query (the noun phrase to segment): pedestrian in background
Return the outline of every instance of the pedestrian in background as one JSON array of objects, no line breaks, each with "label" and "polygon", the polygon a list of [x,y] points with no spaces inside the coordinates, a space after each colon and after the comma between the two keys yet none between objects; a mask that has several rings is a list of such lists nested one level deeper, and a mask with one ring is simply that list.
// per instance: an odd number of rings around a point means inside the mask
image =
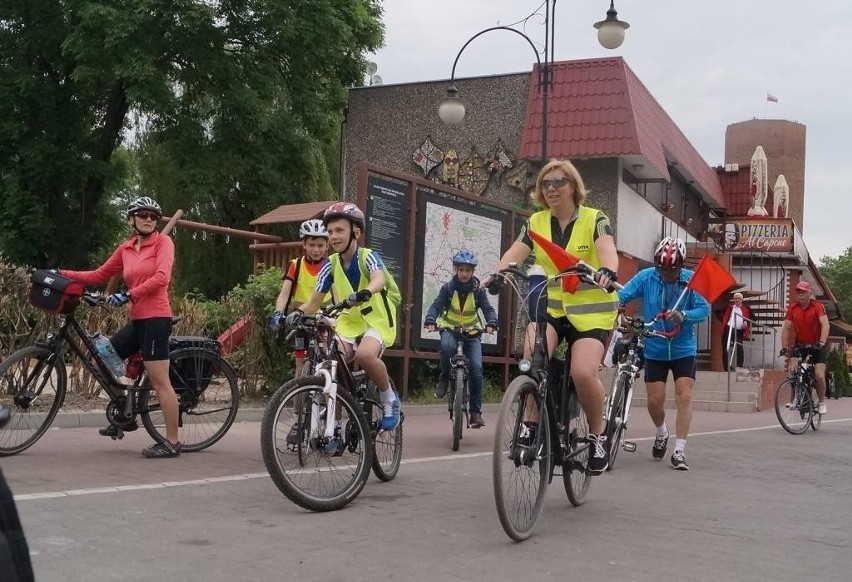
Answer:
[{"label": "pedestrian in background", "polygon": [[744,353],[743,340],[750,338],[751,334],[750,321],[753,317],[751,308],[743,302],[743,294],[738,292],[733,295],[733,300],[726,308],[722,316],[723,334],[722,339],[723,361],[724,370],[728,370],[730,359],[728,348],[733,344],[736,348],[736,362],[735,367],[744,367]]}]

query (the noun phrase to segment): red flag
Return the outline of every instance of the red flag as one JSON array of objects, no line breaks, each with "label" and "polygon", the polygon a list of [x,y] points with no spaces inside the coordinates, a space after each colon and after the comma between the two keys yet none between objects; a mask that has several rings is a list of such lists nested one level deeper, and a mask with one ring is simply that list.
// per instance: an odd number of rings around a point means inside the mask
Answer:
[{"label": "red flag", "polygon": [[[545,237],[529,229],[529,236],[542,248],[559,271],[561,271],[578,263],[579,259],[570,254],[567,250],[557,245]],[[564,290],[570,293],[574,293],[579,285],[579,277],[575,276],[568,276],[560,278]]]},{"label": "red flag", "polygon": [[736,279],[726,271],[714,260],[709,255],[705,255],[701,260],[696,268],[694,273],[687,286],[687,288],[694,290],[703,296],[711,305],[724,293],[736,284]]}]

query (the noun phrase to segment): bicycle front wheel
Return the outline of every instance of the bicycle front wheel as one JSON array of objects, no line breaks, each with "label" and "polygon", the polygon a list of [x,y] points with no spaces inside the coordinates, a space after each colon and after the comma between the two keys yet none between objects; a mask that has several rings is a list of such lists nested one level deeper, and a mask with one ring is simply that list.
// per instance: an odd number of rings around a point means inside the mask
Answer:
[{"label": "bicycle front wheel", "polygon": [[512,381],[504,393],[496,425],[492,462],[493,491],[499,520],[506,534],[515,541],[522,541],[529,538],[543,507],[552,458],[547,410],[542,404],[536,382],[528,376],[519,376]]},{"label": "bicycle front wheel", "polygon": [[[290,381],[277,390],[266,406],[261,426],[261,447],[263,459],[272,480],[282,493],[299,506],[312,511],[321,512],[341,509],[357,497],[368,479],[373,455],[373,443],[365,417],[354,399],[346,391],[338,390],[336,421],[327,417],[327,397],[323,394],[324,382],[315,376]],[[287,435],[300,418],[309,420],[310,426],[296,428],[302,442],[295,446],[287,444]],[[339,428],[332,439],[325,436],[327,422],[335,422]],[[342,446],[334,446],[333,438],[342,439]],[[307,407],[311,408],[309,414],[299,414]]]},{"label": "bicycle front wheel", "polygon": [[802,434],[807,430],[811,423],[814,411],[811,399],[798,384],[795,379],[787,378],[777,387],[774,404],[776,415],[782,427],[791,434]]},{"label": "bicycle front wheel", "polygon": [[463,425],[464,393],[465,383],[464,372],[456,367],[453,371],[453,406],[452,410],[453,416],[453,432],[452,451],[458,451],[462,437]]},{"label": "bicycle front wheel", "polygon": [[625,373],[621,373],[616,376],[610,399],[606,421],[606,430],[607,444],[609,448],[609,462],[608,471],[612,470],[617,456],[622,446],[622,440],[626,424],[627,413],[626,406],[626,398],[629,387],[630,377]]},{"label": "bicycle front wheel", "polygon": [[0,456],[8,456],[22,452],[34,444],[46,431],[54,419],[64,400],[67,383],[67,377],[64,364],[60,359],[53,357],[54,352],[44,347],[30,346],[14,352],[0,364],[0,403],[9,408],[11,417],[6,426],[0,429]]},{"label": "bicycle front wheel", "polygon": [[[403,445],[403,435],[404,413],[400,412],[401,416],[400,421],[396,428],[390,431],[381,431],[381,424],[383,413],[378,392],[371,381],[368,385],[368,397],[364,403],[365,417],[369,418],[369,429],[373,439],[373,452],[372,469],[377,478],[383,481],[389,481],[395,478],[399,470],[401,464]],[[395,391],[395,387],[391,380],[391,389]]]},{"label": "bicycle front wheel", "polygon": [[[178,435],[184,452],[200,451],[216,443],[225,435],[235,420],[239,404],[239,388],[235,371],[217,352],[193,347],[189,347],[171,352],[169,373],[170,381],[178,397],[179,409],[179,428]],[[144,405],[141,420],[150,436],[160,442],[166,438],[165,422],[155,390],[148,388],[142,397]]]},{"label": "bicycle front wheel", "polygon": [[562,468],[564,488],[571,504],[576,507],[582,505],[591,482],[591,478],[587,473],[589,450],[589,445],[587,438],[589,431],[588,419],[579,402],[576,390],[569,391],[567,404],[565,408],[567,419],[565,423],[567,451]]}]

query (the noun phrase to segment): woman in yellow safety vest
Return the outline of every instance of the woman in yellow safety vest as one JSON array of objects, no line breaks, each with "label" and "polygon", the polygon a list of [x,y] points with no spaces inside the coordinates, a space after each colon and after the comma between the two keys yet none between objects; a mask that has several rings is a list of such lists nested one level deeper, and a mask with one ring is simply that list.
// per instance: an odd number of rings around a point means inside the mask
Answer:
[{"label": "woman in yellow safety vest", "polygon": [[[533,252],[536,262],[548,277],[558,274],[558,269],[539,245],[531,239],[529,232],[534,231],[556,244],[597,270],[596,285],[581,282],[575,293],[568,293],[557,280],[547,286],[547,308],[543,319],[547,329],[547,346],[549,354],[563,339],[568,342],[571,359],[570,374],[574,381],[581,405],[588,418],[590,450],[588,470],[592,474],[601,474],[608,466],[608,454],[603,433],[604,388],[598,377],[598,366],[604,354],[607,340],[616,318],[617,297],[602,290],[617,280],[618,258],[609,220],[603,212],[583,205],[587,194],[582,178],[570,161],[552,159],[538,174],[532,199],[542,210],[533,214],[517,238],[498,263],[497,270],[508,267],[510,263],[520,264]],[[534,340],[536,322],[528,327],[524,345],[524,357],[529,359]]]}]

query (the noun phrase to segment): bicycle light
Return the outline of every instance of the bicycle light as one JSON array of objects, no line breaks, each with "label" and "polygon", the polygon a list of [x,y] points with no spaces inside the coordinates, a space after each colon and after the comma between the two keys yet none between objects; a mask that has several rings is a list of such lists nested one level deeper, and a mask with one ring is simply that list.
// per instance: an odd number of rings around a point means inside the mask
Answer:
[{"label": "bicycle light", "polygon": [[531,370],[532,366],[531,361],[526,359],[521,359],[518,364],[519,370],[523,373],[527,373]]}]

